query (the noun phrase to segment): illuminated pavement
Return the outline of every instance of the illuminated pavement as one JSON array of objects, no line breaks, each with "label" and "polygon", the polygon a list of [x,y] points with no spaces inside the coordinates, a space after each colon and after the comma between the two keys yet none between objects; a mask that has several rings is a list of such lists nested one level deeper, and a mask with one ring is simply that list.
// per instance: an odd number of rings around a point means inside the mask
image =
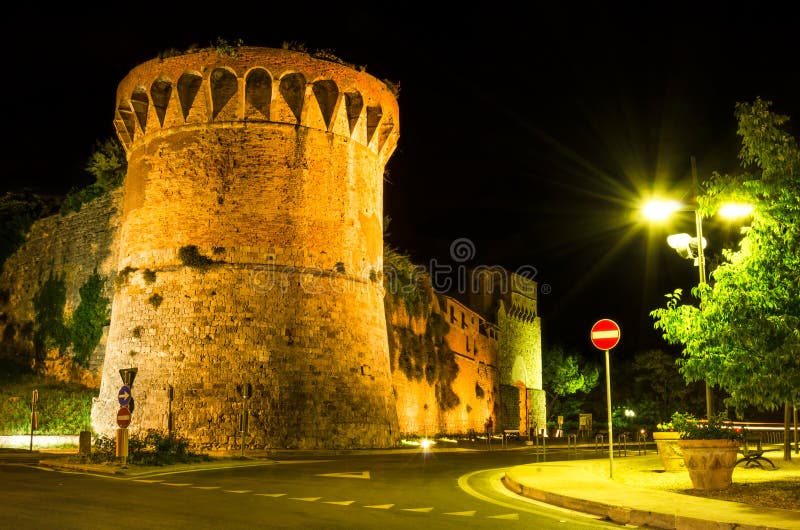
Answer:
[{"label": "illuminated pavement", "polygon": [[[624,485],[609,478],[608,469],[595,458],[590,460],[576,459],[533,463],[506,468],[502,481],[510,492],[544,503],[597,516],[621,525],[683,529],[800,529],[800,511],[755,507],[750,505]],[[126,475],[143,479],[151,474],[163,472],[164,468],[123,467],[115,465],[69,463],[65,455],[42,453],[41,465],[98,473]],[[182,469],[190,470],[267,465],[268,458],[296,458],[304,454],[318,457],[326,452],[287,451],[261,455],[250,455],[248,459],[227,458],[206,463],[169,466],[172,472],[180,473]],[[660,468],[658,455],[625,457],[628,467],[634,461],[643,471]],[[517,446],[504,449],[508,451],[532,451],[530,447]],[[433,449],[433,453],[441,451],[475,450],[476,449]],[[387,454],[386,450],[376,452]],[[530,459],[544,459],[537,456]]]},{"label": "illuminated pavement", "polygon": [[[510,490],[526,497],[558,506],[600,516],[620,524],[670,529],[800,529],[800,511],[776,509],[643,488],[636,488],[616,482],[609,477],[609,465],[599,465],[597,460],[572,460],[570,461],[546,462],[516,466],[507,471],[503,481]],[[635,469],[646,471],[662,468],[658,455],[626,457],[626,466],[635,461]]]}]

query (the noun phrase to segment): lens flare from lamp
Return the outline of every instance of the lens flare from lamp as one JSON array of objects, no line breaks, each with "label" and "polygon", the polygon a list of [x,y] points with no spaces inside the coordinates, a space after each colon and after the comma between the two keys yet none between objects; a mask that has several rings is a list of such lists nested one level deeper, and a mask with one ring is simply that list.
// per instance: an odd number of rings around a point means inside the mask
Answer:
[{"label": "lens flare from lamp", "polygon": [[754,209],[753,205],[738,203],[728,203],[719,208],[719,213],[723,218],[732,219],[744,217],[751,215]]},{"label": "lens flare from lamp", "polygon": [[679,201],[652,200],[645,204],[642,210],[644,216],[649,219],[658,221],[663,220],[670,216],[673,212],[680,210],[683,206]]}]

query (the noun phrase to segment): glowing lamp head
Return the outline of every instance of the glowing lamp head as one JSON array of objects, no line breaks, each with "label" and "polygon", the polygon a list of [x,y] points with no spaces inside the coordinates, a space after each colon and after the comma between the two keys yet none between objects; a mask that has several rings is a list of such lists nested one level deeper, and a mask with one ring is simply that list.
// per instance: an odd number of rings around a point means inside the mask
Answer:
[{"label": "glowing lamp head", "polygon": [[676,201],[652,200],[645,204],[642,210],[643,215],[647,218],[652,220],[659,221],[666,219],[673,213],[681,209],[683,206],[680,202]]},{"label": "glowing lamp head", "polygon": [[719,214],[723,217],[729,219],[734,219],[748,216],[752,214],[754,208],[751,204],[729,203],[720,207]]},{"label": "glowing lamp head", "polygon": [[[679,234],[673,234],[667,237],[667,242],[670,247],[676,250],[679,255],[685,259],[696,259],[699,254],[698,242],[697,238],[685,233],[681,233]],[[702,249],[705,249],[707,245],[707,240],[702,237]]]}]

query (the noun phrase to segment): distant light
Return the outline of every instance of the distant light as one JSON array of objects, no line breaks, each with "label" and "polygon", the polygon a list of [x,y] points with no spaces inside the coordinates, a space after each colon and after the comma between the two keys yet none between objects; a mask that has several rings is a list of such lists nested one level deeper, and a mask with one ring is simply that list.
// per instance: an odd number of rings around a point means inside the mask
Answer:
[{"label": "distant light", "polygon": [[673,201],[653,200],[645,204],[642,210],[643,215],[647,218],[653,220],[664,220],[676,211],[680,210],[683,206],[679,201]]},{"label": "distant light", "polygon": [[436,442],[426,438],[421,441],[421,447],[426,450],[436,443]]},{"label": "distant light", "polygon": [[723,217],[730,219],[745,217],[751,215],[754,209],[753,205],[737,203],[729,203],[722,206],[719,211],[719,214]]}]

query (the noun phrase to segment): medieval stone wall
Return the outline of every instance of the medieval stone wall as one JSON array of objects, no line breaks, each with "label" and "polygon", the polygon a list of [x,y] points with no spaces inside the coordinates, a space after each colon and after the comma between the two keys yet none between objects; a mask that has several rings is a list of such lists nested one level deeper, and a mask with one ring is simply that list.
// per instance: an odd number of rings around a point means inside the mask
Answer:
[{"label": "medieval stone wall", "polygon": [[[431,303],[423,314],[410,318],[406,306],[397,300],[388,305],[389,339],[392,358],[392,383],[395,395],[398,419],[401,432],[414,435],[465,434],[471,431],[483,432],[486,420],[490,417],[495,421],[498,396],[497,349],[496,328],[475,312],[450,297],[433,295],[431,290]],[[447,369],[447,355],[452,358],[457,368],[455,378],[438,378],[440,372]],[[431,319],[445,323],[446,332],[440,337],[432,330]],[[412,370],[399,359],[410,352],[415,352]]]},{"label": "medieval stone wall", "polygon": [[79,289],[95,271],[106,279],[106,295],[110,297],[116,258],[115,244],[120,215],[121,191],[116,191],[83,205],[79,212],[71,212],[65,215],[55,215],[36,221],[31,227],[24,243],[4,264],[0,280],[0,290],[7,294],[0,310],[3,348],[7,355],[12,355],[42,371],[66,381],[79,382],[96,388],[99,384],[99,368],[102,364],[105,345],[104,338],[89,359],[88,370],[71,363],[70,351],[61,356],[57,350],[47,352],[46,357],[37,359],[34,351],[33,332],[35,325],[34,299],[45,282],[50,278],[62,280],[66,293],[64,316],[68,319],[80,301]]}]

